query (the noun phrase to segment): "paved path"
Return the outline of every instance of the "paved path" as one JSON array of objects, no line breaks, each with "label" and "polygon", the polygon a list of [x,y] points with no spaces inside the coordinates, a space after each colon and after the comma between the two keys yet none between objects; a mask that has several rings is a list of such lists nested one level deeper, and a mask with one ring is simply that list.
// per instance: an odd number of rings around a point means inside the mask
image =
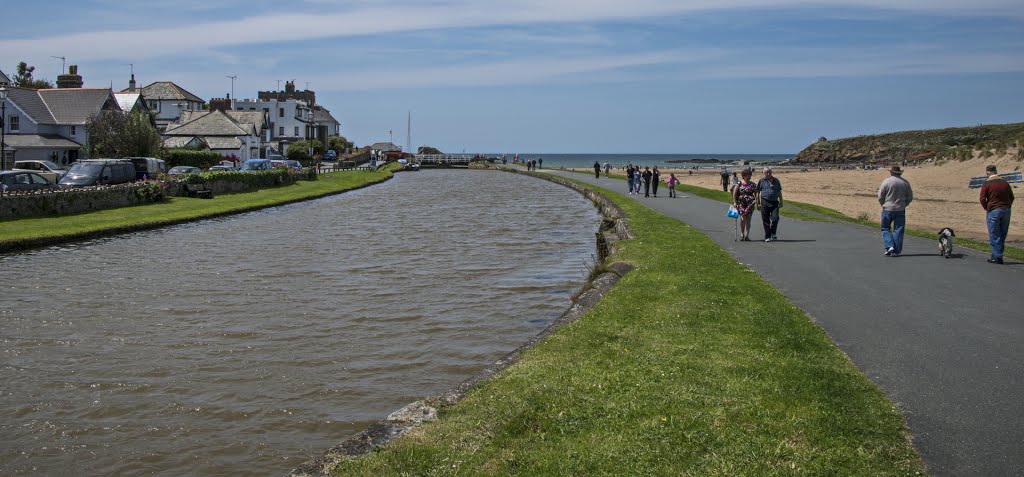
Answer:
[{"label": "paved path", "polygon": [[[938,256],[937,241],[906,236],[902,257],[883,257],[879,230],[854,224],[807,222],[781,218],[777,242],[764,243],[759,211],[755,213],[751,236],[752,242],[734,242],[734,221],[724,216],[726,204],[683,194],[674,199],[667,198],[667,188],[656,198],[628,196],[700,230],[783,292],[793,303],[807,312],[868,377],[881,386],[892,400],[904,408],[915,443],[933,476],[1024,476],[1024,264],[1017,262],[999,266],[986,263],[987,253],[957,248],[958,257],[946,260]],[[625,194],[625,180],[597,179],[588,174],[542,170],[595,184]],[[908,226],[914,227],[913,204],[908,209]],[[1011,226],[1023,227],[1018,211]],[[984,219],[979,207],[978,220]]]}]

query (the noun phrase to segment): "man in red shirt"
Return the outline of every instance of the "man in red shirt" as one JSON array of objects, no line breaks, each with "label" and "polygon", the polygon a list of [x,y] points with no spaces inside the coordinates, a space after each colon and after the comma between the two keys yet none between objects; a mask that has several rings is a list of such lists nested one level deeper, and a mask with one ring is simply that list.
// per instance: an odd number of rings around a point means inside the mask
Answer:
[{"label": "man in red shirt", "polygon": [[987,262],[997,264],[1003,264],[1002,256],[1009,226],[1011,207],[1015,197],[1009,183],[997,175],[997,171],[995,165],[988,165],[985,170],[989,177],[981,188],[980,197],[980,202],[987,214],[987,227],[989,232],[992,251],[991,258]]}]

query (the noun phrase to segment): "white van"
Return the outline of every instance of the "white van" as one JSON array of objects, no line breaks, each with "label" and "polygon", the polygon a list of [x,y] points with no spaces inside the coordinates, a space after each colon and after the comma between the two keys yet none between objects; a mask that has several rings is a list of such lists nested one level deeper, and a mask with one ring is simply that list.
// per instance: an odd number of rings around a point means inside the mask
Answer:
[{"label": "white van", "polygon": [[166,163],[164,160],[148,157],[130,157],[125,159],[129,160],[134,164],[136,175],[136,180],[149,179],[155,179],[158,174],[164,174],[167,172]]}]

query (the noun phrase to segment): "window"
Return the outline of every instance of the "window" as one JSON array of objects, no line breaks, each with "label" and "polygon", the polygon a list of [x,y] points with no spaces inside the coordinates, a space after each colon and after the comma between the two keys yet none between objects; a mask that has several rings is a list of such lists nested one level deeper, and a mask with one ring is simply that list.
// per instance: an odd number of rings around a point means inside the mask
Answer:
[{"label": "window", "polygon": [[278,135],[280,136],[284,136],[284,127],[282,126],[280,126]]},{"label": "window", "polygon": [[295,126],[294,130],[294,134],[297,138],[299,135],[299,126]]},{"label": "window", "polygon": [[20,131],[20,117],[13,115],[9,117],[8,126],[9,131]]},{"label": "window", "polygon": [[70,134],[73,138],[76,134],[76,126],[72,125],[71,127],[70,125]]},{"label": "window", "polygon": [[279,108],[279,117],[284,117],[284,114],[285,116],[284,108]]},{"label": "window", "polygon": [[151,111],[159,111],[159,102],[155,100],[151,100],[149,101],[148,102],[148,106]]}]

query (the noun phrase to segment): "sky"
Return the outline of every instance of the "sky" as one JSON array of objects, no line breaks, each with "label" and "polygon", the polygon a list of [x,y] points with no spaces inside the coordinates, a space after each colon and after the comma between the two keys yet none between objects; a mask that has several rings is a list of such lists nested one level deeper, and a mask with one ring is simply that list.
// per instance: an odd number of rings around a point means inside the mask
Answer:
[{"label": "sky", "polygon": [[[284,80],[294,80],[298,90],[309,88],[342,124],[342,134],[359,146],[392,139],[398,145],[433,146],[445,152],[530,153],[677,153],[794,154],[820,137],[835,138],[887,132],[1024,121],[1024,3],[1019,0],[628,0],[419,0],[364,0],[123,2],[119,0],[8,2],[0,9],[0,69],[12,77],[20,61],[36,67],[35,76],[55,82],[64,62],[77,65],[87,87],[126,88],[132,68],[139,86],[169,80],[204,99],[219,97],[256,98],[257,92],[283,89]],[[406,119],[411,115],[411,142]]]}]

